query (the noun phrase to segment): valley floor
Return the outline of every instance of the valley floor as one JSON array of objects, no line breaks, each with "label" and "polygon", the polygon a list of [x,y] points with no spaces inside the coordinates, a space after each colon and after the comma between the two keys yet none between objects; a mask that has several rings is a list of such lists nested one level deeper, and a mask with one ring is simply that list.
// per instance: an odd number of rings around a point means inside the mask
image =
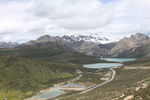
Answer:
[{"label": "valley floor", "polygon": [[[121,68],[117,68],[115,69],[116,73],[115,79],[110,82],[100,87],[98,87],[90,91],[70,96],[68,96],[64,97],[58,100],[150,100],[150,66],[139,66],[135,65],[131,66],[125,66]],[[57,98],[54,99],[57,100]]]}]

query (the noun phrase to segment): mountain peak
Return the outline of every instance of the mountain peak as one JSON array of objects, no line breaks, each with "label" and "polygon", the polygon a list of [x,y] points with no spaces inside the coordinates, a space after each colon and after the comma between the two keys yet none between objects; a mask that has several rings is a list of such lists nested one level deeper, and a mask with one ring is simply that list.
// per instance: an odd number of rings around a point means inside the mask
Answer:
[{"label": "mountain peak", "polygon": [[123,53],[125,53],[125,52],[129,54],[133,52],[130,52],[130,49],[132,51],[136,49],[134,48],[137,48],[143,45],[149,41],[150,40],[149,36],[141,33],[137,33],[134,35],[129,36],[131,37],[126,37],[120,40],[116,45],[111,51],[112,55],[117,56],[127,55]]},{"label": "mountain peak", "polygon": [[98,36],[98,34],[91,34],[89,35],[69,35],[71,36],[66,35],[62,36],[61,39],[69,41],[81,41],[94,42],[102,43],[109,42],[109,39],[107,38]]},{"label": "mountain peak", "polygon": [[149,38],[149,36],[141,33],[136,33],[136,34],[131,36],[130,38],[132,39],[139,40],[148,40]]},{"label": "mountain peak", "polygon": [[40,37],[35,41],[40,42],[55,42],[59,39],[61,38],[57,36],[56,37],[48,35],[45,35]]}]

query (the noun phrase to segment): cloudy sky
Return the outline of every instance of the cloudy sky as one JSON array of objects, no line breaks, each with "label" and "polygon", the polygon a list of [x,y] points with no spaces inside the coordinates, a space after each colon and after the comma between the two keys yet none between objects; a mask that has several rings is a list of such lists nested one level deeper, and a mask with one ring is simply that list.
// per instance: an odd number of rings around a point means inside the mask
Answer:
[{"label": "cloudy sky", "polygon": [[113,40],[118,39],[124,36],[128,36],[135,33],[141,33],[150,34],[150,0],[0,0],[0,41],[9,41],[24,42],[29,40],[34,39],[42,35],[49,34],[49,35],[78,34],[87,35],[91,33],[97,33],[101,36],[105,36],[105,37],[113,39]]}]

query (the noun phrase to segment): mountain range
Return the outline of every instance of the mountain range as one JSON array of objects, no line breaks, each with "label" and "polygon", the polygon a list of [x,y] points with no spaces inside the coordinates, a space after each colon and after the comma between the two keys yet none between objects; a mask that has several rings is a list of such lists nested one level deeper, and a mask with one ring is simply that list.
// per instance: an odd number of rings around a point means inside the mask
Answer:
[{"label": "mountain range", "polygon": [[99,57],[132,57],[149,56],[150,54],[150,37],[147,35],[141,33],[137,33],[134,35],[129,36],[131,37],[125,37],[122,39],[116,42],[112,42],[104,44],[100,43],[106,41],[108,42],[109,40],[108,38],[102,37],[102,38],[95,35],[88,36],[80,35],[76,36],[72,35],[71,36],[65,35],[61,37],[59,36],[51,36],[47,35],[39,37],[37,40],[32,40],[23,44],[11,43],[1,43],[4,45],[0,45],[1,48],[14,48],[12,47],[21,48],[46,48],[59,49],[73,51],[85,54],[86,55],[94,56]]},{"label": "mountain range", "polygon": [[0,42],[0,48],[13,48],[19,46],[19,43],[15,42]]}]

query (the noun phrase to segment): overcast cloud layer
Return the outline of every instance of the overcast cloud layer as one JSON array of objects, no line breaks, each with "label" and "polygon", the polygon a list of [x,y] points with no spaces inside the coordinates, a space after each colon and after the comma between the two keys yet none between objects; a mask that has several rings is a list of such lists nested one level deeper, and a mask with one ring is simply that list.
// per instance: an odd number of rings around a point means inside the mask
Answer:
[{"label": "overcast cloud layer", "polygon": [[101,36],[104,36],[108,38],[112,38],[113,40],[118,39],[124,36],[128,36],[135,33],[139,32],[149,34],[150,32],[150,15],[149,11],[150,7],[150,0],[93,0],[5,0],[0,0],[0,37],[1,41],[13,41],[22,42],[30,40],[46,34],[52,35],[75,34],[84,34],[97,33]]}]

